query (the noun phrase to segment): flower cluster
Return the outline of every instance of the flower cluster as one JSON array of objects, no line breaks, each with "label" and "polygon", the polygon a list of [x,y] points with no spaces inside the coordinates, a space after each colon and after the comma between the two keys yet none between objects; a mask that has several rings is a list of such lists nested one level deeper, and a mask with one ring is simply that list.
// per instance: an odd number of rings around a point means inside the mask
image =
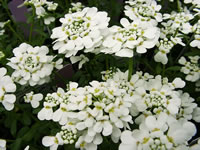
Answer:
[{"label": "flower cluster", "polygon": [[6,110],[10,111],[11,110],[14,108],[14,104],[16,100],[16,96],[14,94],[10,94],[16,91],[16,86],[10,76],[6,75],[7,71],[6,68],[0,68],[0,103],[2,103]]},{"label": "flower cluster", "polygon": [[200,49],[200,19],[193,27],[192,29],[194,34],[194,39],[190,44],[191,47],[198,47],[196,48]]},{"label": "flower cluster", "polygon": [[51,37],[52,39],[56,39],[54,43],[55,43],[53,47],[54,50],[58,50],[59,53],[64,54],[65,54],[65,57],[75,56],[76,55],[78,51],[91,52],[97,47],[101,44],[104,37],[107,33],[107,29],[108,23],[110,19],[111,18],[107,17],[107,13],[105,12],[98,11],[96,7],[88,8],[89,7],[85,8],[81,11],[70,14],[65,14],[65,18],[61,18],[60,21],[62,24],[62,26],[54,28]]},{"label": "flower cluster", "polygon": [[187,4],[192,4],[193,6],[193,11],[197,12],[196,13],[195,15],[199,15],[200,13],[200,1],[198,0],[184,0],[184,3]]},{"label": "flower cluster", "polygon": [[80,2],[76,2],[78,3],[71,3],[72,7],[70,8],[69,9],[69,13],[73,13],[82,11],[84,7],[85,9],[85,6]]},{"label": "flower cluster", "polygon": [[124,11],[126,16],[128,16],[131,20],[135,20],[140,19],[142,21],[150,22],[154,25],[156,26],[158,22],[161,22],[162,20],[162,14],[160,13],[159,12],[161,8],[161,5],[157,5],[157,2],[154,0],[130,0],[125,2],[128,5],[125,5],[125,11]]},{"label": "flower cluster", "polygon": [[24,3],[25,5],[29,5],[34,6],[36,15],[37,15],[37,18],[44,18],[44,23],[47,25],[51,24],[50,23],[55,21],[55,19],[50,13],[50,12],[55,11],[58,5],[57,3],[46,1],[48,0],[26,0]]},{"label": "flower cluster", "polygon": [[39,106],[39,102],[43,99],[43,95],[41,93],[35,94],[34,93],[32,90],[31,92],[26,94],[24,97],[25,102],[27,103],[31,103],[31,105],[33,108],[37,108]]},{"label": "flower cluster", "polygon": [[47,55],[49,51],[48,47],[44,46],[38,47],[39,46],[33,47],[29,44],[23,43],[21,45],[13,50],[14,56],[15,57],[10,58],[8,63],[6,64],[9,66],[13,68],[14,70],[12,77],[14,78],[15,82],[17,82],[22,85],[28,84],[32,86],[44,84],[50,80],[50,76],[54,68],[61,69],[62,67],[62,59],[59,59],[59,60],[55,62],[53,61],[54,57],[55,56]]},{"label": "flower cluster", "polygon": [[[62,133],[66,136],[62,136],[61,135],[63,142],[57,143],[57,145],[75,143],[76,148],[97,149],[97,145],[101,144],[103,140],[102,136],[110,136],[114,142],[117,142],[120,136],[121,131],[119,130],[127,127],[133,123],[130,113],[129,109],[132,103],[129,98],[129,94],[121,87],[116,83],[110,80],[106,82],[102,82],[94,81],[90,83],[90,86],[78,87],[78,84],[74,82],[70,82],[67,92],[60,88],[58,90],[56,93],[48,94],[46,98],[45,97],[44,107],[38,114],[38,118],[41,120],[52,120],[59,123],[66,132]],[[55,112],[53,112],[53,108],[57,108]],[[76,136],[76,132],[80,136],[78,137]],[[72,136],[67,136],[69,134]]]},{"label": "flower cluster", "polygon": [[191,56],[187,57],[189,58],[189,61],[186,60],[186,58],[182,56],[179,60],[179,64],[183,65],[183,66],[180,71],[184,73],[185,75],[186,73],[186,78],[184,78],[188,81],[195,82],[199,80],[200,78],[200,70],[199,63],[200,57],[198,56]]},{"label": "flower cluster", "polygon": [[193,14],[189,13],[191,12],[185,8],[184,11],[178,12],[173,12],[170,14],[164,14],[163,16],[163,20],[165,20],[161,23],[163,27],[161,28],[161,32],[160,41],[157,43],[158,51],[154,57],[154,59],[156,62],[160,62],[163,64],[167,64],[168,60],[167,55],[176,44],[181,44],[179,45],[185,46],[185,45],[182,41],[183,35],[186,34],[193,32],[193,28],[195,28],[188,22],[194,18]]},{"label": "flower cluster", "polygon": [[0,139],[0,149],[2,150],[6,150],[6,140]]},{"label": "flower cluster", "polygon": [[179,150],[183,149],[185,150],[190,148],[187,146],[188,142],[196,132],[196,128],[194,124],[191,122],[183,120],[176,120],[170,123],[167,121],[167,117],[168,117],[166,113],[160,113],[159,115],[155,116],[150,116],[146,117],[144,121],[140,124],[139,129],[136,129],[132,131],[125,131],[122,133],[121,140],[122,142],[119,147],[119,150],[129,149],[140,150],[152,150],[150,149],[157,150],[170,150],[168,149]]},{"label": "flower cluster", "polygon": [[[105,82],[92,81],[89,86],[82,87],[78,87],[78,84],[74,82],[70,82],[66,93],[63,89],[58,88],[57,92],[47,95],[45,99],[44,106],[38,114],[38,118],[41,120],[52,120],[59,123],[62,127],[62,130],[54,136],[47,136],[43,138],[43,144],[48,147],[57,147],[64,144],[71,144],[75,143],[75,148],[96,150],[98,145],[103,142],[103,136],[111,136],[112,142],[117,142],[121,136],[122,142],[119,149],[124,149],[124,146],[133,147],[133,145],[139,149],[156,149],[166,149],[177,148],[180,146],[186,146],[187,142],[196,132],[196,126],[188,121],[192,119],[199,122],[200,120],[200,108],[195,104],[193,99],[188,94],[177,91],[175,89],[184,87],[186,83],[179,78],[174,79],[173,82],[168,82],[168,79],[160,76],[155,77],[146,73],[138,72],[132,76],[130,81],[128,81],[128,72],[122,72],[118,69],[117,72],[109,71],[104,73],[103,78]],[[136,117],[135,122],[140,126],[139,130],[133,131],[133,137],[130,137],[130,131],[126,131],[121,135],[122,130],[125,129],[130,129],[131,124],[133,124],[133,117]],[[175,136],[180,132],[181,136]],[[189,130],[184,130],[189,127]]]},{"label": "flower cluster", "polygon": [[148,52],[147,51],[147,49],[153,48],[156,44],[160,35],[159,29],[151,24],[147,22],[143,22],[139,20],[134,20],[133,22],[129,22],[126,18],[122,18],[120,22],[122,26],[123,27],[115,26],[111,27],[110,30],[111,34],[107,36],[103,43],[104,48],[101,52],[109,54],[115,54],[116,56],[125,57],[133,57],[134,53],[133,49],[136,49],[136,52],[140,54]]}]

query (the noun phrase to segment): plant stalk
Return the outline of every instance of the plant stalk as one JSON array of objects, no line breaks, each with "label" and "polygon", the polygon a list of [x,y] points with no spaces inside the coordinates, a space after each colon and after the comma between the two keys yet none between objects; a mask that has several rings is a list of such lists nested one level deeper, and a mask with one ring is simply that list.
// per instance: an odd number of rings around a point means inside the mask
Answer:
[{"label": "plant stalk", "polygon": [[133,57],[132,57],[130,58],[129,59],[129,67],[128,76],[128,80],[129,82],[133,73]]}]

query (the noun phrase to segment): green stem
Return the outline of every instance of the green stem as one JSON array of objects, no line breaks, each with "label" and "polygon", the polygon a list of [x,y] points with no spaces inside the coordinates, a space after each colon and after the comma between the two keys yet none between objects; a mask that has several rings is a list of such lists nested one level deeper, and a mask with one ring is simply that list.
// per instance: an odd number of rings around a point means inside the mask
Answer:
[{"label": "green stem", "polygon": [[180,0],[177,0],[177,4],[178,12],[181,12],[181,4]]},{"label": "green stem", "polygon": [[179,54],[175,61],[179,61],[178,60],[182,55],[185,51],[186,49],[187,51],[188,46],[194,38],[196,30],[189,40],[182,50]]},{"label": "green stem", "polygon": [[4,8],[6,11],[6,12],[10,19],[13,23],[15,26],[15,22],[13,18],[10,13],[9,8],[8,10],[8,6],[7,3],[8,5],[7,1],[1,0],[0,1],[1,3],[2,1],[2,6],[4,6]]},{"label": "green stem", "polygon": [[32,39],[32,35],[34,26],[34,22],[35,18],[34,20],[35,14],[35,9],[33,5],[32,7],[32,18],[33,20],[31,24],[29,35],[29,41],[30,43]]},{"label": "green stem", "polygon": [[128,81],[130,81],[133,71],[133,57],[129,58],[129,66],[128,77]]},{"label": "green stem", "polygon": [[8,26],[10,29],[16,36],[22,43],[23,41],[23,40],[20,35],[16,32],[10,24],[9,22],[8,25]]}]

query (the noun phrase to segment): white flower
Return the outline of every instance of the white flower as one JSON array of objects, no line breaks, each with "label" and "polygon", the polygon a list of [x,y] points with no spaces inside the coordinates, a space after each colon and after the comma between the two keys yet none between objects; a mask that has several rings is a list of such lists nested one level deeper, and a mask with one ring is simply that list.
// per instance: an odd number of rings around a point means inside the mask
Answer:
[{"label": "white flower", "polygon": [[44,18],[44,23],[47,25],[51,24],[50,23],[55,21],[55,19],[50,12],[53,11],[55,11],[58,5],[57,3],[46,1],[48,0],[25,0],[24,3],[24,5],[30,5],[35,7],[37,18]]},{"label": "white flower", "polygon": [[195,40],[193,40],[190,44],[191,47],[196,47],[200,49],[200,35],[195,35]]},{"label": "white flower", "polygon": [[193,112],[192,116],[193,120],[197,121],[195,122],[200,122],[200,108],[198,107],[196,107]]},{"label": "white flower", "polygon": [[81,150],[97,150],[97,145],[93,143],[87,143],[84,141],[84,137],[82,136],[81,135],[75,145],[75,147],[80,149]]},{"label": "white flower", "polygon": [[119,150],[136,150],[137,148],[136,144],[136,140],[133,138],[132,133],[132,132],[127,130],[125,131],[121,134],[121,140],[122,142],[119,146]]},{"label": "white flower", "polygon": [[146,87],[140,87],[136,88],[136,92],[133,97],[136,99],[135,104],[137,106],[138,110],[143,112],[144,111],[149,108],[154,113],[160,113],[160,112],[168,110],[170,114],[177,114],[181,103],[181,101],[180,97],[178,97],[177,93],[173,89],[175,88],[169,88],[171,87],[165,84],[163,86],[162,81],[162,80],[158,78],[160,76],[158,76],[154,79],[150,79],[149,82],[146,83]]},{"label": "white flower", "polygon": [[72,7],[70,8],[69,9],[69,13],[72,13],[82,11],[82,10],[85,6],[80,2],[76,2],[78,3],[71,3]]},{"label": "white flower", "polygon": [[30,146],[28,146],[30,145],[26,146],[24,150],[29,150]]},{"label": "white flower", "polygon": [[45,46],[37,47],[39,46],[33,47],[31,45],[24,43],[21,44],[21,45],[13,50],[14,55],[15,56],[9,59],[10,62],[6,64],[8,65],[14,69],[14,71],[12,75],[15,81],[22,85],[27,84],[31,85],[29,86],[34,86],[38,84],[40,85],[46,83],[44,82],[48,82],[50,78],[49,76],[50,76],[55,66],[53,60],[54,57],[52,56],[47,55],[49,51],[49,49]]},{"label": "white flower", "polygon": [[[82,68],[83,64],[84,64],[90,60],[87,57],[82,54],[80,56],[72,56],[70,57],[70,60],[72,64],[79,62],[79,66],[78,67],[80,69]],[[79,61],[80,61],[80,62]]]},{"label": "white flower", "polygon": [[108,23],[110,19],[111,18],[107,17],[107,13],[105,12],[98,11],[96,7],[90,8],[86,7],[82,11],[70,14],[65,14],[65,18],[61,18],[60,21],[62,24],[62,26],[54,28],[52,32],[53,32],[50,38],[55,39],[53,48],[54,50],[58,50],[58,53],[65,54],[65,57],[75,56],[79,50],[84,50],[84,52],[91,52],[102,43],[103,38],[106,33],[107,29]]},{"label": "white flower", "polygon": [[34,94],[33,90],[32,92],[28,93],[24,96],[24,99],[26,103],[31,103],[31,105],[33,108],[37,108],[38,107],[40,103],[39,102],[43,99],[43,95],[39,93],[38,94]]},{"label": "white flower", "polygon": [[42,142],[42,144],[46,147],[50,147],[50,150],[57,150],[57,149],[59,145],[63,145],[63,141],[59,132],[58,134],[57,132],[56,136],[47,136],[43,137]]},{"label": "white flower", "polygon": [[55,21],[55,18],[50,16],[51,17],[48,17],[44,18],[44,23],[47,25],[51,24],[50,23]]},{"label": "white flower", "polygon": [[6,140],[0,139],[0,149],[2,150],[6,150]]},{"label": "white flower", "polygon": [[51,120],[53,116],[53,111],[52,107],[55,107],[55,104],[54,103],[50,103],[44,102],[44,108],[42,108],[38,114],[38,118],[41,120]]},{"label": "white flower", "polygon": [[136,49],[137,54],[138,53],[146,53],[148,49],[153,48],[156,44],[160,35],[159,29],[146,22],[146,24],[138,20],[136,20],[130,23],[126,18],[122,18],[120,22],[123,27],[114,26],[110,28],[110,30],[111,34],[107,37],[103,43],[104,48],[106,49],[101,50],[101,52],[111,54],[115,54],[116,56],[125,57],[133,57],[134,52],[133,49]]},{"label": "white flower", "polygon": [[179,60],[179,64],[183,65],[183,68],[182,66],[180,71],[184,73],[185,75],[186,73],[186,78],[184,78],[188,81],[195,82],[199,80],[200,78],[200,67],[198,66],[198,62],[200,58],[197,54],[197,56],[190,56],[188,57],[190,61],[187,61],[185,57],[182,56]]},{"label": "white flower", "polygon": [[14,94],[10,94],[16,91],[16,86],[10,76],[6,75],[7,71],[6,68],[0,68],[0,102],[2,103],[6,110],[10,111],[11,110],[14,108],[14,104],[16,100],[16,96]]},{"label": "white flower", "polygon": [[152,23],[153,25],[157,25],[157,22],[161,22],[162,20],[162,14],[160,13],[159,12],[161,8],[161,5],[157,5],[157,2],[154,0],[148,0],[144,1],[138,0],[132,1],[134,0],[130,0],[125,2],[128,5],[125,5],[125,11],[124,11],[126,16],[133,20],[139,19],[143,21],[148,21]]},{"label": "white flower", "polygon": [[185,119],[190,120],[192,119],[196,121],[197,122],[199,122],[200,120],[199,121],[197,120],[196,119],[195,115],[198,116],[198,112],[197,114],[195,110],[198,109],[197,104],[193,102],[196,101],[191,97],[190,96],[188,93],[184,93],[180,91],[179,91],[181,98],[181,107],[179,111],[179,113],[177,117],[178,118],[184,117],[183,118]]}]

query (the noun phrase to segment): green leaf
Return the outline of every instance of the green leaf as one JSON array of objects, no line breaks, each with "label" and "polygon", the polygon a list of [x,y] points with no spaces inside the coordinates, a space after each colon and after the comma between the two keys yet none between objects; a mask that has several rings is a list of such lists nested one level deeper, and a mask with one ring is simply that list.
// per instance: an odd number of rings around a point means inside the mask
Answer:
[{"label": "green leaf", "polygon": [[179,66],[171,66],[173,67],[169,67],[165,70],[168,71],[178,71],[182,68]]},{"label": "green leaf", "polygon": [[25,112],[23,115],[23,120],[22,120],[25,126],[26,125],[30,125],[31,123],[31,118],[30,120],[31,114]]},{"label": "green leaf", "polygon": [[21,150],[20,146],[21,148],[22,139],[20,138],[16,139],[15,141],[11,146],[11,150]]},{"label": "green leaf", "polygon": [[11,126],[11,130],[10,128],[11,131],[11,133],[14,137],[16,135],[17,129],[17,120],[13,120]]},{"label": "green leaf", "polygon": [[22,130],[21,128],[17,134],[17,138],[21,138],[22,137],[28,132],[30,128],[26,126],[22,128]]}]

